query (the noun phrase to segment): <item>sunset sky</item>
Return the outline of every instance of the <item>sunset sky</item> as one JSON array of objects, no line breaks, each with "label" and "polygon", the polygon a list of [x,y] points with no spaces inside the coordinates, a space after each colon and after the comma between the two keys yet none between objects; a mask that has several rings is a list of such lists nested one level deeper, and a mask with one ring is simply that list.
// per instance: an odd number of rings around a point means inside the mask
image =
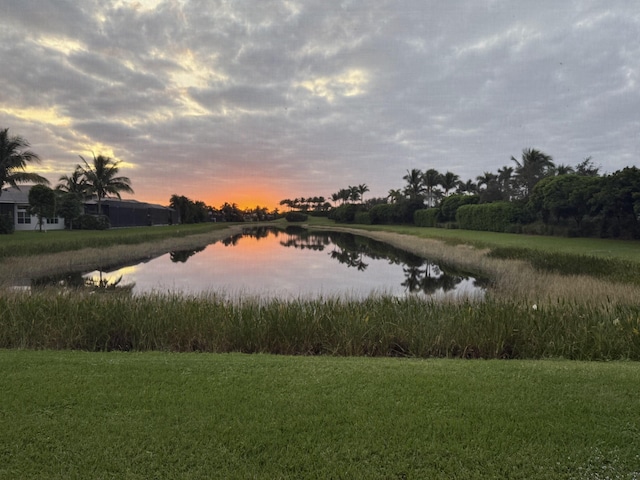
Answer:
[{"label": "sunset sky", "polygon": [[121,174],[131,177],[136,199],[166,204],[174,193],[218,207],[225,201],[244,207],[276,207],[282,198],[329,196],[341,188],[364,183],[371,189],[367,196],[386,196],[389,189],[404,187],[403,176],[409,168],[451,170],[465,180],[512,163],[510,159],[531,146],[553,156],[555,163],[575,165],[590,155],[603,173],[638,164],[640,145],[640,9],[636,0],[537,0],[343,0],[168,0],[0,0],[0,127],[26,138],[44,162],[36,168],[56,185],[59,175],[70,174],[81,158],[102,154],[121,161]]}]

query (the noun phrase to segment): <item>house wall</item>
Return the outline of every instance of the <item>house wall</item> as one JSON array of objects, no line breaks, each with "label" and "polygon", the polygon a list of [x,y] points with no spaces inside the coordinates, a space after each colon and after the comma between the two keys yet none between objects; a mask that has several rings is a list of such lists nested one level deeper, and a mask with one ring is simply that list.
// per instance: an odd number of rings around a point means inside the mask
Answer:
[{"label": "house wall", "polygon": [[[28,212],[28,205],[14,205],[14,210],[13,214],[15,229],[17,231],[30,231],[39,229],[38,220],[37,216],[30,215]],[[60,217],[43,219],[42,230],[60,230],[64,229],[64,219]]]}]

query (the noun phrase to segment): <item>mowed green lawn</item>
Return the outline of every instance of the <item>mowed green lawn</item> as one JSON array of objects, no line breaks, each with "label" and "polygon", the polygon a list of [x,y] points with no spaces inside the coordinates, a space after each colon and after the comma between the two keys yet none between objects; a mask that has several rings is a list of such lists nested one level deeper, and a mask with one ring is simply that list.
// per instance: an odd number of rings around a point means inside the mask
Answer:
[{"label": "mowed green lawn", "polygon": [[552,253],[560,253],[618,259],[640,263],[640,241],[593,238],[573,238],[549,236],[516,234],[479,231],[408,226],[386,226],[382,225],[370,226],[358,225],[354,227],[372,230],[382,230],[408,234],[425,238],[433,238],[455,243],[466,243],[480,247],[489,248],[499,247],[504,248],[528,249]]},{"label": "mowed green lawn", "polygon": [[640,479],[640,363],[625,362],[415,360],[386,358],[297,357],[232,354],[104,353],[0,350],[0,479],[60,479],[235,478],[454,479]]}]

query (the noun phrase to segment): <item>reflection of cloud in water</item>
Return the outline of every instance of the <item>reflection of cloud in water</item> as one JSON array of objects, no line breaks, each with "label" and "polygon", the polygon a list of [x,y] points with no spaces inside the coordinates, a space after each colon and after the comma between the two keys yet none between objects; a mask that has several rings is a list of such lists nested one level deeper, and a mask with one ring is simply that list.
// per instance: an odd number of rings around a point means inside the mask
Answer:
[{"label": "reflection of cloud in water", "polygon": [[[171,253],[133,266],[129,266],[103,274],[103,280],[114,281],[122,276],[121,284],[134,284],[133,293],[168,292],[195,294],[218,292],[228,296],[272,298],[325,297],[333,296],[362,298],[375,293],[401,297],[408,294],[438,297],[446,295],[481,295],[482,289],[474,284],[475,280],[467,275],[447,268],[375,240],[343,233],[331,232],[309,232],[300,228],[275,232],[271,229],[263,228],[259,230],[249,230],[199,249]],[[96,279],[100,273],[96,271],[84,276]]]}]

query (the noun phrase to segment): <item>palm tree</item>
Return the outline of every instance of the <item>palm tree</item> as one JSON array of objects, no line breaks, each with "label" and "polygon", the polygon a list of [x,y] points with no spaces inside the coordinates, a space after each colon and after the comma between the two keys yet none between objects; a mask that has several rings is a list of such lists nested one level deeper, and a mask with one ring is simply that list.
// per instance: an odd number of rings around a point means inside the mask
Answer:
[{"label": "palm tree", "polygon": [[575,172],[574,168],[571,166],[563,164],[562,164],[555,166],[555,174],[559,176],[562,175],[570,174],[574,174]]},{"label": "palm tree", "polygon": [[512,178],[514,171],[514,167],[504,166],[498,170],[498,177],[497,179],[500,185],[502,191],[505,195],[505,199],[511,199],[512,193]]},{"label": "palm tree", "polygon": [[40,159],[38,155],[27,149],[31,146],[25,139],[19,136],[10,136],[8,132],[8,127],[0,131],[0,196],[2,193],[2,187],[6,184],[16,188],[18,183],[32,183],[49,185],[49,181],[45,178],[35,173],[24,171],[30,162],[40,163]]},{"label": "palm tree", "polygon": [[358,187],[356,186],[348,186],[349,194],[349,199],[353,201],[354,203],[360,200],[360,192]]},{"label": "palm tree", "polygon": [[483,174],[476,177],[478,191],[483,184],[487,189],[491,183],[496,181],[498,177],[497,176],[496,174],[489,172],[485,171]]},{"label": "palm tree", "polygon": [[390,189],[387,196],[391,203],[397,203],[401,200],[405,198],[405,196],[401,189]]},{"label": "palm tree", "polygon": [[428,206],[433,207],[436,203],[436,198],[435,189],[441,182],[442,175],[438,171],[434,169],[430,169],[423,173],[422,180],[427,193]]},{"label": "palm tree", "polygon": [[120,176],[116,176],[119,170],[118,166],[121,161],[113,161],[111,158],[100,155],[94,156],[93,165],[89,165],[87,161],[81,156],[85,166],[81,168],[87,184],[87,190],[91,195],[96,195],[98,204],[98,213],[101,214],[101,200],[111,194],[121,199],[120,192],[134,193],[130,185],[131,181],[128,177]]},{"label": "palm tree", "polygon": [[469,179],[465,182],[459,181],[457,185],[457,190],[459,193],[463,193],[476,194],[477,192],[477,188],[478,188],[477,184],[472,181],[472,179]]},{"label": "palm tree", "polygon": [[56,190],[63,192],[75,194],[82,198],[87,197],[87,185],[83,170],[81,166],[77,165],[74,171],[71,175],[63,175],[59,177],[59,183],[56,187]]},{"label": "palm tree", "polygon": [[511,160],[515,162],[517,166],[515,170],[516,180],[524,198],[528,197],[532,191],[534,186],[543,178],[548,175],[553,173],[555,166],[552,157],[536,149],[524,149],[521,158],[521,162],[512,156]]},{"label": "palm tree", "polygon": [[420,169],[415,169],[415,168],[410,171],[408,170],[406,175],[402,178],[408,183],[404,190],[406,195],[412,200],[417,200],[415,199],[421,198],[425,190],[423,183],[423,174]]},{"label": "palm tree", "polygon": [[365,184],[361,184],[357,187],[360,198],[361,200],[364,204],[364,194],[367,192],[369,192],[369,187]]},{"label": "palm tree", "polygon": [[444,195],[447,196],[449,191],[455,188],[459,181],[459,176],[453,172],[447,171],[443,176],[442,174],[440,180],[440,184],[444,190]]}]

